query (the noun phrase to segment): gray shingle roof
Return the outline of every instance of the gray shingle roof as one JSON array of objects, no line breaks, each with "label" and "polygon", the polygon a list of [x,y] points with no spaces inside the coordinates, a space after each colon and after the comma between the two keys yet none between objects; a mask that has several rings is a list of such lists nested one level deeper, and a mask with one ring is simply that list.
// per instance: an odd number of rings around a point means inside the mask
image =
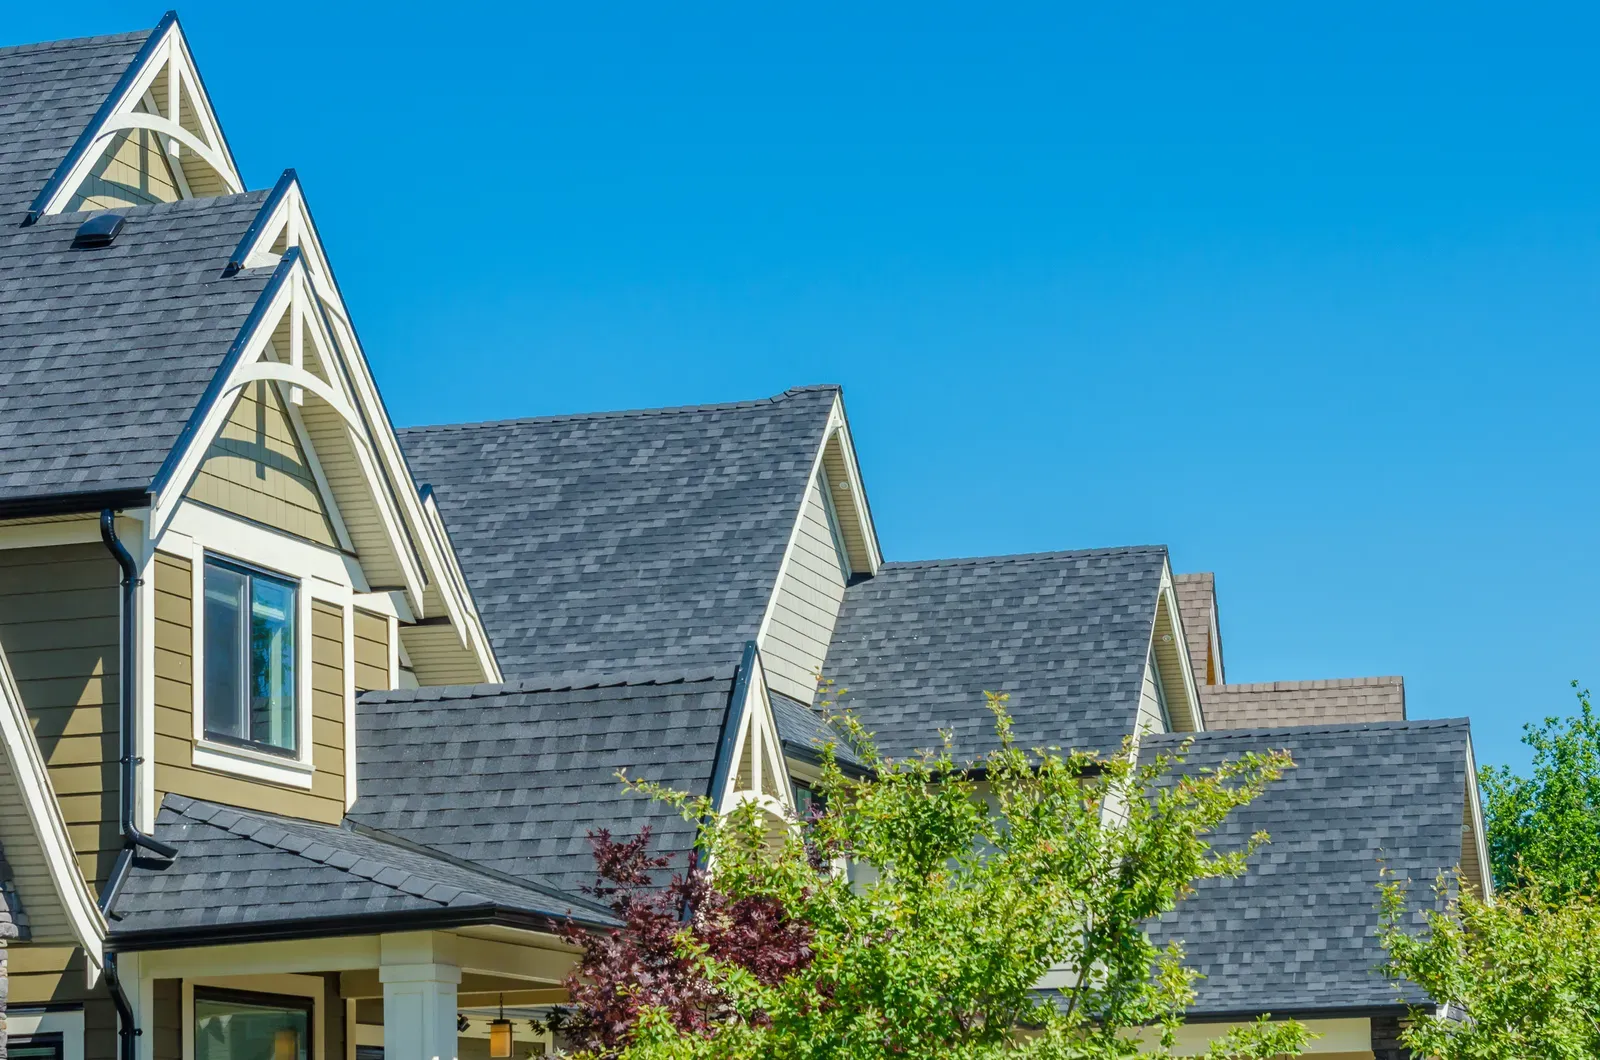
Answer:
[{"label": "gray shingle roof", "polygon": [[271,269],[255,269],[222,279],[222,270],[262,203],[266,192],[132,208],[114,245],[98,250],[72,250],[72,237],[84,214],[50,216],[30,226],[0,225],[0,503],[77,493],[146,489],[166,457],[270,277]]},{"label": "gray shingle roof", "polygon": [[1404,681],[1399,675],[1325,680],[1288,681],[1204,686],[1200,688],[1202,707],[1208,729],[1225,729],[1292,725],[1325,724],[1406,720]]},{"label": "gray shingle roof", "polygon": [[819,709],[777,692],[769,691],[769,699],[785,755],[803,760],[817,760],[824,745],[831,743],[834,748],[835,760],[844,769],[865,770],[865,764],[839,730],[830,725]]},{"label": "gray shingle roof", "polygon": [[[12,882],[11,870],[5,858],[4,849],[0,847],[0,944],[12,939],[28,939],[28,921],[21,904],[20,898]],[[0,1001],[4,998],[3,983],[0,983]]]},{"label": "gray shingle roof", "polygon": [[[1205,881],[1151,932],[1155,941],[1182,940],[1187,964],[1201,972],[1195,1014],[1273,1013],[1393,1005],[1397,999],[1394,989],[1376,970],[1384,957],[1375,937],[1380,857],[1399,875],[1415,881],[1413,899],[1425,900],[1438,873],[1455,867],[1461,859],[1469,725],[1464,719],[1210,732],[1196,736],[1184,769],[1211,767],[1251,750],[1288,749],[1298,766],[1255,802],[1232,815],[1213,842],[1221,849],[1234,848],[1258,828],[1272,835],[1241,879]],[[1176,749],[1184,735],[1149,736],[1141,745],[1141,759]]]},{"label": "gray shingle roof", "polygon": [[1048,745],[1111,752],[1135,728],[1140,689],[1167,551],[1161,546],[1147,546],[945,561],[885,564],[877,576],[848,587],[823,673],[840,688],[839,704],[858,713],[885,755],[896,758],[939,743],[938,729],[955,730],[957,755],[968,758],[994,746],[993,731],[983,692],[1009,692],[1017,739],[1024,746]]},{"label": "gray shingle roof", "polygon": [[617,770],[696,794],[706,794],[733,685],[734,667],[688,674],[644,675],[366,693],[359,699],[358,795],[349,819],[492,869],[575,893],[595,881],[588,832],[603,828],[628,837],[651,823],[660,850],[679,854],[693,847],[693,827],[662,805],[622,791]]},{"label": "gray shingle roof", "polygon": [[0,48],[0,229],[20,223],[31,205],[114,87],[152,31]]},{"label": "gray shingle roof", "polygon": [[743,403],[409,429],[399,433],[416,480],[432,487],[504,674],[512,679],[577,671],[602,672],[720,665],[757,635],[837,392],[835,386],[792,390],[773,398]]},{"label": "gray shingle roof", "polygon": [[563,922],[569,917],[581,922],[608,923],[611,917],[584,901],[471,867],[403,843],[342,828],[168,795],[157,819],[156,836],[178,847],[179,856],[166,866],[141,860],[131,873],[113,911],[112,934],[126,941],[143,933],[285,924],[341,918],[500,911]]}]

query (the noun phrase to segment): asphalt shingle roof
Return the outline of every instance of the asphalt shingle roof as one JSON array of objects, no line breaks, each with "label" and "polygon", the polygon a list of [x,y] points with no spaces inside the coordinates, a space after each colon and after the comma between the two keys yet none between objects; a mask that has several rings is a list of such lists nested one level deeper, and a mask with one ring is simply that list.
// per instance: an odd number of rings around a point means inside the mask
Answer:
[{"label": "asphalt shingle roof", "polygon": [[832,386],[793,390],[769,399],[741,403],[407,429],[399,434],[416,481],[431,485],[505,676],[530,679],[569,671],[616,672],[658,668],[718,666],[754,637],[773,589],[837,392]]},{"label": "asphalt shingle roof", "polygon": [[[1187,951],[1186,964],[1204,974],[1192,1013],[1212,1015],[1386,1006],[1398,1002],[1394,987],[1377,971],[1384,957],[1376,938],[1380,857],[1399,877],[1412,879],[1414,901],[1428,901],[1436,875],[1456,867],[1462,856],[1462,824],[1467,786],[1468,722],[1460,719],[1206,732],[1195,736],[1183,770],[1212,767],[1252,750],[1288,749],[1297,765],[1255,802],[1232,815],[1212,842],[1220,849],[1236,849],[1253,831],[1267,830],[1272,840],[1256,854],[1243,878],[1204,881],[1151,931],[1158,945],[1177,938]],[[1141,759],[1172,752],[1188,737],[1182,733],[1147,737],[1141,744]]]},{"label": "asphalt shingle roof", "polygon": [[20,223],[31,205],[110,93],[152,31],[148,31],[0,48],[0,229]]},{"label": "asphalt shingle roof", "polygon": [[695,794],[707,793],[734,677],[734,667],[685,674],[641,675],[365,693],[358,702],[358,795],[349,819],[494,870],[575,893],[595,882],[588,832],[605,828],[624,838],[651,824],[659,851],[682,854],[693,846],[694,828],[668,807],[622,790],[617,771]]},{"label": "asphalt shingle roof", "polygon": [[503,910],[558,922],[611,923],[609,915],[579,899],[468,866],[410,845],[338,827],[168,795],[157,819],[156,836],[178,848],[179,856],[167,865],[140,860],[130,874],[113,912],[112,934],[125,939],[144,933],[271,924],[434,911]]},{"label": "asphalt shingle roof", "polygon": [[825,745],[832,743],[836,762],[843,768],[863,770],[867,767],[842,733],[833,727],[818,708],[774,691],[769,691],[769,699],[781,742],[786,755],[803,759],[818,759]]},{"label": "asphalt shingle roof", "polygon": [[1207,728],[1215,729],[1406,720],[1404,681],[1399,675],[1325,680],[1288,681],[1200,686],[1200,695]]},{"label": "asphalt shingle roof", "polygon": [[269,280],[271,269],[254,269],[224,279],[221,272],[266,197],[264,192],[127,209],[125,227],[110,248],[72,250],[74,231],[88,214],[54,215],[27,227],[0,224],[0,503],[86,492],[145,489],[150,484]]},{"label": "asphalt shingle roof", "polygon": [[972,757],[994,747],[992,719],[985,707],[984,691],[1007,693],[1019,744],[1114,752],[1135,728],[1141,685],[1166,557],[1164,547],[1144,546],[973,559],[885,564],[878,575],[848,587],[823,672],[839,690],[839,706],[855,711],[887,757],[902,757],[939,743],[938,730],[954,730],[958,757]]}]

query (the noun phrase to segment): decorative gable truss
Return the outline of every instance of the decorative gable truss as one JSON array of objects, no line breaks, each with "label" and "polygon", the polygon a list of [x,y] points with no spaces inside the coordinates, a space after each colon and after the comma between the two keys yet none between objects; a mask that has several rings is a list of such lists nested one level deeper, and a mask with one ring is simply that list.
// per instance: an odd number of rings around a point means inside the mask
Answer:
[{"label": "decorative gable truss", "polygon": [[758,635],[758,643],[768,661],[773,689],[804,703],[812,703],[847,584],[855,577],[874,575],[883,562],[857,462],[841,397],[836,398],[813,461],[807,486]]},{"label": "decorative gable truss", "polygon": [[108,208],[242,192],[245,188],[175,14],[170,11],[160,22],[30,208],[25,224],[47,215],[80,210]]},{"label": "decorative gable truss", "polygon": [[770,838],[778,842],[787,831],[796,809],[776,723],[770,704],[765,671],[754,641],[746,645],[718,749],[711,786],[711,799],[718,813],[726,813],[747,802],[754,802],[765,812]]},{"label": "decorative gable truss", "polygon": [[272,266],[273,275],[154,483],[150,530],[153,540],[167,528],[244,388],[265,382],[276,389],[300,437],[340,548],[358,557],[366,591],[403,592],[402,643],[406,662],[426,684],[497,682],[502,679],[486,634],[436,514],[430,514],[414,486],[311,222],[298,181],[291,170],[280,180],[237,249],[225,273]]}]

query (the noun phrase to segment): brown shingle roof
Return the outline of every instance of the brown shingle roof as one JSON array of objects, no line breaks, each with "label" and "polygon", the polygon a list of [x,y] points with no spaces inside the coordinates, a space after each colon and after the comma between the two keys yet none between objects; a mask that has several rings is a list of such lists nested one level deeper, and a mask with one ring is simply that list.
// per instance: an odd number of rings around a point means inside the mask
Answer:
[{"label": "brown shingle roof", "polygon": [[1401,721],[1406,720],[1403,678],[1396,676],[1204,686],[1200,690],[1206,727],[1211,730],[1274,726]]},{"label": "brown shingle roof", "polygon": [[[1207,685],[1209,664],[1216,646],[1211,643],[1211,622],[1215,596],[1214,573],[1175,574],[1173,583],[1186,640],[1191,667],[1197,685]],[[1216,652],[1217,671],[1214,677],[1219,682],[1223,680],[1220,652]]]}]

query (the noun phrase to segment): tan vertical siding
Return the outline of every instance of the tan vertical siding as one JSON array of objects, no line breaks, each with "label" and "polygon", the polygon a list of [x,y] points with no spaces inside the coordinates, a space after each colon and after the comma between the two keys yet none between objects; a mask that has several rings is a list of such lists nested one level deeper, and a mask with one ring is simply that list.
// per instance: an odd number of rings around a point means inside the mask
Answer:
[{"label": "tan vertical siding", "polygon": [[68,212],[84,210],[110,209],[175,201],[182,196],[157,134],[146,129],[128,129],[115,134],[67,207]]},{"label": "tan vertical siding", "polygon": [[119,756],[118,677],[120,629],[119,568],[99,543],[0,550],[0,637],[31,721],[85,876],[97,887],[103,881],[119,847],[117,760]]},{"label": "tan vertical siding", "polygon": [[387,617],[357,609],[354,613],[354,642],[355,686],[358,692],[385,689],[389,688],[389,626]]},{"label": "tan vertical siding", "polygon": [[338,822],[344,813],[343,618],[339,608],[317,601],[312,606],[312,648],[313,786],[309,792],[197,768],[193,764],[194,700],[192,594],[192,561],[158,552],[156,566],[157,627],[155,784],[158,796],[169,792],[231,805],[250,806],[311,820]]},{"label": "tan vertical siding", "polygon": [[773,689],[809,704],[815,696],[818,671],[825,659],[843,597],[845,582],[822,494],[820,477],[811,484],[801,515],[801,526],[778,588],[772,616],[761,647],[768,678]]},{"label": "tan vertical siding", "polygon": [[212,442],[187,493],[188,498],[317,543],[332,546],[337,542],[306,454],[301,447],[275,386],[263,380],[245,386],[217,438]]}]

